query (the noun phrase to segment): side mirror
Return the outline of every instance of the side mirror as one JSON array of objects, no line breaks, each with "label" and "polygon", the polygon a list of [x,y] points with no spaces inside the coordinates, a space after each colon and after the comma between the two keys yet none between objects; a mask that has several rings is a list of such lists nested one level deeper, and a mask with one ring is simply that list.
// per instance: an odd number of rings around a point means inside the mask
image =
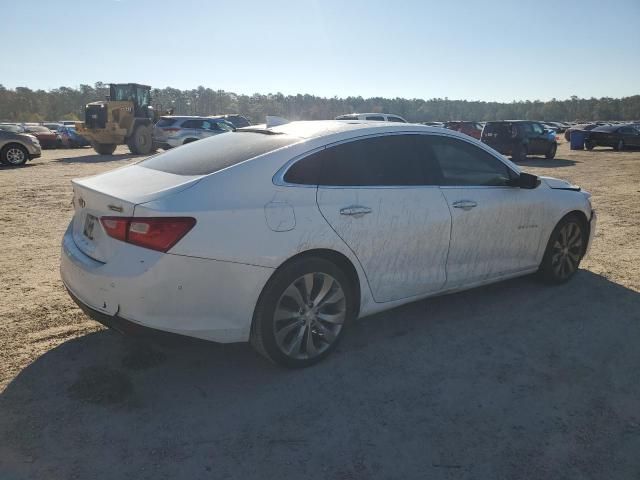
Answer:
[{"label": "side mirror", "polygon": [[514,182],[514,186],[525,189],[534,189],[538,187],[541,182],[537,175],[530,174],[523,172],[519,176]]}]

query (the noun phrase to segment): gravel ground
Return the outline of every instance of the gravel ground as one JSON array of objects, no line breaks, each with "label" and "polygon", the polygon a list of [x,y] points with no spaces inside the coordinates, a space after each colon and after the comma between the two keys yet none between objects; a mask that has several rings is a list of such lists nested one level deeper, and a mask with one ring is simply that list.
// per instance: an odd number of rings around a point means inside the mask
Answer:
[{"label": "gravel ground", "polygon": [[86,318],[68,298],[58,277],[59,242],[72,214],[70,179],[102,172],[134,161],[121,146],[113,157],[98,156],[88,149],[49,151],[22,169],[0,168],[0,241],[3,248],[0,263],[0,479],[320,478],[324,479],[417,478],[442,479],[521,478],[640,479],[640,152],[572,152],[561,144],[557,160],[530,159],[522,163],[530,172],[565,178],[592,192],[600,222],[591,254],[570,284],[549,288],[528,277],[454,295],[425,300],[353,323],[336,353],[317,366],[301,371],[284,371],[265,362],[246,345],[218,345],[184,339],[163,340],[141,343],[113,333]]}]

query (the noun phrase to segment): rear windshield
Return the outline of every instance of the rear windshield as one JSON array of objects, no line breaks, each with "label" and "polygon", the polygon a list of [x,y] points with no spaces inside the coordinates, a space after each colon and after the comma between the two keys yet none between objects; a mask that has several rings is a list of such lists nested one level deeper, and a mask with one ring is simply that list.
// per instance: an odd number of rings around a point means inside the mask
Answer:
[{"label": "rear windshield", "polygon": [[490,136],[496,138],[508,138],[512,137],[512,125],[508,123],[487,123],[483,130],[483,136]]},{"label": "rear windshield", "polygon": [[269,134],[246,131],[237,131],[217,135],[173,149],[140,162],[139,166],[174,174],[183,175],[206,175],[291,144],[298,142],[299,138],[283,134]]},{"label": "rear windshield", "polygon": [[156,124],[156,126],[161,127],[168,127],[172,125],[176,122],[176,119],[172,118],[160,118],[160,119]]}]

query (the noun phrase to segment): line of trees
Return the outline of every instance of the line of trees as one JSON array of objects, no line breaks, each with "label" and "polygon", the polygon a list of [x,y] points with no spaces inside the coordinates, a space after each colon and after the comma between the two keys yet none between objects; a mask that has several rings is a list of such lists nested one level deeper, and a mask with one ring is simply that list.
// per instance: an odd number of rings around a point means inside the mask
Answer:
[{"label": "line of trees", "polygon": [[[285,95],[281,93],[244,95],[199,86],[195,89],[183,90],[168,87],[152,90],[153,105],[164,110],[173,107],[175,114],[200,114],[241,113],[257,123],[263,122],[266,115],[277,115],[293,120],[331,119],[341,114],[356,112],[383,112],[399,114],[411,122],[457,120],[474,120],[529,119],[557,121],[616,120],[640,120],[640,95],[616,99],[607,97],[584,99],[573,96],[567,100],[533,101],[516,101],[509,103],[457,100],[442,98],[423,99],[387,98],[338,97],[328,98],[305,94]],[[85,104],[105,97],[108,92],[107,85],[99,82],[93,86],[81,84],[78,88],[62,87],[46,91],[19,87],[8,89],[0,84],[0,121],[27,122],[36,122],[48,120],[83,120],[83,111]]]}]

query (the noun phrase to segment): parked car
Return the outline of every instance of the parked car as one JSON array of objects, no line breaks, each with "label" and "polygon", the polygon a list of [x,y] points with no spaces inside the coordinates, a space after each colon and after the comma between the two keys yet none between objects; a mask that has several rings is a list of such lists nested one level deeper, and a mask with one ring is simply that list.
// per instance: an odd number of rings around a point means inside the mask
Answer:
[{"label": "parked car", "polygon": [[27,161],[41,156],[41,147],[39,141],[35,136],[21,132],[17,128],[12,129],[10,125],[0,125],[0,163],[7,165],[16,166],[24,165]]},{"label": "parked car", "polygon": [[590,123],[586,124],[578,124],[574,125],[569,128],[564,132],[564,136],[565,140],[569,142],[571,139],[571,132],[577,130],[584,131],[588,131],[593,130],[593,129],[598,127],[599,125],[595,123]]},{"label": "parked car", "polygon": [[391,122],[408,123],[405,119],[398,115],[382,113],[355,113],[351,114],[340,115],[334,119],[336,120],[357,120],[380,121],[387,121]]},{"label": "parked car", "polygon": [[632,147],[636,148],[640,147],[640,129],[632,124],[626,125],[618,125],[602,126],[592,129],[589,133],[585,141],[585,146],[589,151],[598,146],[612,147],[614,150],[621,151],[628,147]]},{"label": "parked car", "polygon": [[153,142],[155,148],[161,148],[165,150],[185,144],[191,143],[200,139],[232,131],[236,128],[231,123],[221,118],[202,117],[194,116],[162,116],[155,125],[153,131]]},{"label": "parked car", "polygon": [[464,121],[451,121],[445,123],[444,126],[446,128],[463,133],[472,137],[480,141],[483,126],[476,122]]},{"label": "parked car", "polygon": [[250,341],[257,350],[275,363],[293,367],[309,366],[333,350],[349,321],[432,295],[469,288],[538,271],[548,282],[563,283],[574,274],[594,235],[595,221],[589,194],[561,180],[527,174],[488,146],[457,132],[418,125],[362,122],[319,121],[295,122],[264,129],[254,127],[208,138],[152,157],[134,165],[73,182],[75,213],[62,241],[61,276],[72,297],[91,317],[120,330],[145,327],[221,342]]},{"label": "parked car", "polygon": [[46,127],[39,125],[35,125],[25,124],[25,132],[37,137],[43,149],[52,148],[57,148],[61,142],[60,138],[57,134]]},{"label": "parked car", "polygon": [[76,148],[90,145],[90,142],[85,138],[77,133],[75,126],[68,125],[64,125],[59,127],[58,134],[61,138],[62,146],[69,148]]},{"label": "parked car", "polygon": [[444,122],[421,122],[422,125],[428,126],[441,128],[445,128],[445,126]]},{"label": "parked car", "polygon": [[531,121],[520,121],[495,121],[486,123],[481,136],[482,141],[504,155],[510,155],[514,161],[524,160],[527,155],[543,155],[548,159],[554,159],[557,149],[557,143],[555,137],[555,133],[551,134],[539,122]]},{"label": "parked car", "polygon": [[77,122],[78,121],[62,120],[57,123],[59,123],[63,125],[71,126],[75,126]]},{"label": "parked car", "polygon": [[237,114],[226,114],[224,115],[220,115],[212,116],[212,118],[220,118],[225,120],[232,124],[236,128],[242,128],[246,127],[251,126],[251,122],[245,117],[241,115]]}]

